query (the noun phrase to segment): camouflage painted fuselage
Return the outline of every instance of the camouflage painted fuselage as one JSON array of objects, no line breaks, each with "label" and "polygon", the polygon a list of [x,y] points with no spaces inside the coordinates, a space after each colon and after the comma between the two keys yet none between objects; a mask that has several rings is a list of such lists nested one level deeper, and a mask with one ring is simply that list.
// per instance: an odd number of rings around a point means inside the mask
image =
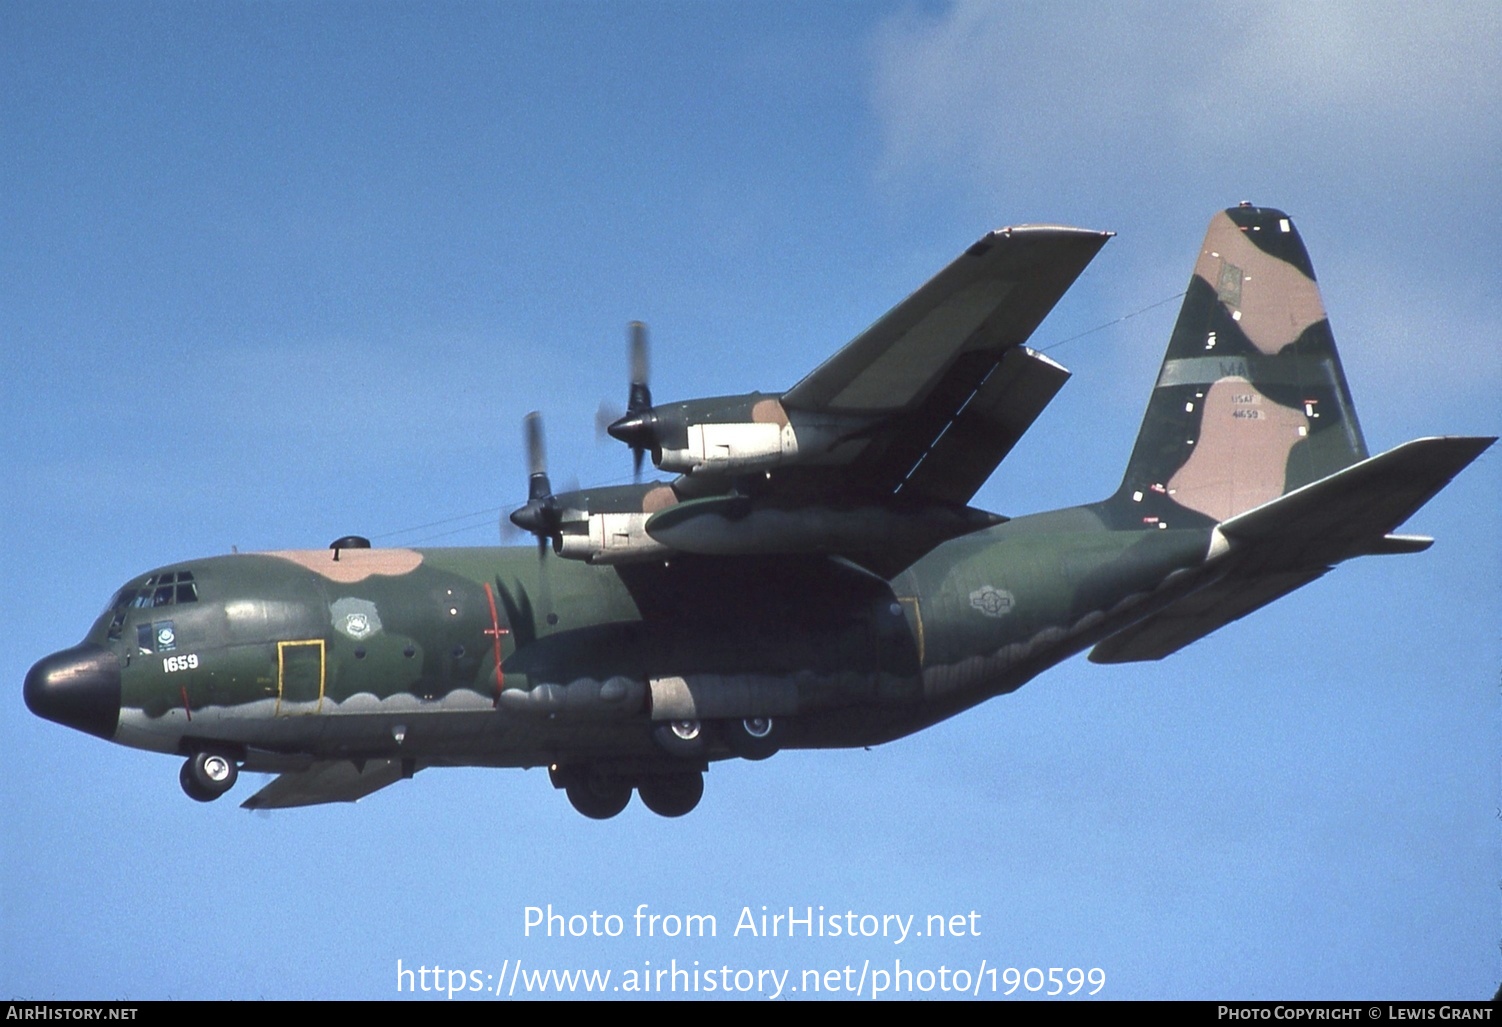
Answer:
[{"label": "camouflage painted fuselage", "polygon": [[[209,745],[227,745],[253,765],[276,766],[276,753],[327,759],[407,758],[423,765],[639,764],[667,759],[650,741],[654,719],[777,717],[782,747],[864,746],[902,736],[1021,683],[1145,611],[1139,607],[1179,568],[1200,564],[1207,552],[1209,531],[1110,532],[1085,508],[1017,520],[942,547],[889,584],[836,562],[681,558],[647,565],[595,567],[555,558],[541,561],[531,548],[400,550],[329,550],[218,557],[163,569],[127,586],[85,639],[114,653],[121,664],[120,714],[114,740],[154,751],[187,753]],[[197,600],[156,606],[130,604],[184,571],[192,574]],[[733,755],[712,746],[708,759]]]},{"label": "camouflage painted fuselage", "polygon": [[1068,375],[1021,344],[1106,236],[1049,225],[993,232],[778,400],[758,395],[641,409],[626,433],[634,446],[682,458],[677,481],[553,495],[538,452],[531,499],[516,522],[553,548],[377,550],[352,537],[328,550],[225,556],[164,568],[125,586],[80,646],[43,658],[26,677],[25,700],[40,716],[129,745],[188,756],[180,778],[189,796],[206,801],[232,788],[238,767],[282,773],[246,803],[260,808],[356,799],[429,765],[544,766],[586,816],[615,816],[635,793],[655,812],[678,817],[698,803],[708,763],[734,756],[761,759],[778,749],[873,745],[917,730],[1021,684],[1089,645],[1093,662],[1156,661],[1360,555],[1421,552],[1431,540],[1391,532],[1496,440],[1430,437],[1369,457],[1306,250],[1284,212],[1242,204],[1212,218],[1121,486],[1104,502],[1006,521],[964,505]]}]

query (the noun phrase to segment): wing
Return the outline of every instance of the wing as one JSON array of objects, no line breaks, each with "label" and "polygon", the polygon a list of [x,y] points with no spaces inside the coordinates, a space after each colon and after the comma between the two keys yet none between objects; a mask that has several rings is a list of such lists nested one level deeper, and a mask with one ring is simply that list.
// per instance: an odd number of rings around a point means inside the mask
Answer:
[{"label": "wing", "polygon": [[1024,226],[991,232],[787,392],[705,398],[645,408],[609,426],[614,436],[650,453],[658,469],[683,472],[673,483],[616,487],[550,496],[559,524],[550,536],[559,554],[598,564],[660,559],[673,552],[712,556],[828,555],[844,558],[887,578],[945,541],[1005,519],[967,506],[969,501],[1069,377],[1064,367],[1022,345],[1112,234],[1057,226]]},{"label": "wing", "polygon": [[397,759],[374,759],[356,763],[348,760],[320,761],[303,770],[284,772],[241,804],[243,809],[285,808],[336,802],[354,802],[401,779],[402,769]]},{"label": "wing", "polygon": [[837,479],[845,491],[965,504],[1062,386],[1069,372],[1023,344],[1112,234],[1058,226],[1032,225],[998,230],[987,235],[782,396],[781,403],[795,421],[801,416],[867,419],[872,426],[861,431],[855,447],[843,447]]}]

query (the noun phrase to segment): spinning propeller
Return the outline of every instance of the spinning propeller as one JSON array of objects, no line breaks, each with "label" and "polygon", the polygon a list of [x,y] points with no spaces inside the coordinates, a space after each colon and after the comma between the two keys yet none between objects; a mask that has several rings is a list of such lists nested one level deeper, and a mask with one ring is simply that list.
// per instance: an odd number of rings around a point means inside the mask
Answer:
[{"label": "spinning propeller", "polygon": [[632,450],[634,479],[639,482],[644,454],[654,447],[656,419],[648,383],[648,349],[646,324],[634,320],[629,326],[628,358],[630,378],[627,409],[624,415],[614,416],[615,411],[602,404],[597,417],[597,426],[613,437],[628,444]]},{"label": "spinning propeller", "polygon": [[550,539],[556,551],[562,544],[561,530],[563,510],[552,490],[546,467],[546,458],[541,415],[534,411],[524,417],[524,434],[528,455],[529,468],[528,503],[509,514],[511,523],[537,537],[540,558],[545,557]]},{"label": "spinning propeller", "polygon": [[[648,349],[646,324],[634,320],[628,327],[629,394],[625,414],[605,403],[600,406],[596,420],[597,430],[627,443],[632,448],[634,477],[639,483],[644,455],[656,446],[657,415],[653,409],[648,377]],[[529,465],[528,501],[509,515],[510,524],[535,536],[538,541],[540,558],[546,556],[549,540],[555,552],[562,552],[565,507],[553,490],[547,471],[541,414],[535,410],[524,417],[524,433]],[[502,522],[503,534],[508,526]]]}]

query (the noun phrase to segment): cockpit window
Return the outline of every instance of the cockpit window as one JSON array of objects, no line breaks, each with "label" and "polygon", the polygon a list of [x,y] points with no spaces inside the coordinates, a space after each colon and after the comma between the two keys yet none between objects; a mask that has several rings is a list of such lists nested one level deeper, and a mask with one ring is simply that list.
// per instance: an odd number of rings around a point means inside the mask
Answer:
[{"label": "cockpit window", "polygon": [[117,611],[126,607],[149,608],[197,601],[197,593],[191,572],[182,571],[150,576],[134,591],[127,589],[118,594],[114,607]]},{"label": "cockpit window", "polygon": [[[177,571],[148,576],[143,582],[122,588],[111,601],[110,608],[113,614],[108,631],[109,640],[120,640],[129,609],[151,609],[178,604],[195,603],[198,598],[196,585],[191,571]],[[154,651],[146,648],[151,640],[139,641],[143,652]],[[137,631],[148,626],[142,625]]]}]

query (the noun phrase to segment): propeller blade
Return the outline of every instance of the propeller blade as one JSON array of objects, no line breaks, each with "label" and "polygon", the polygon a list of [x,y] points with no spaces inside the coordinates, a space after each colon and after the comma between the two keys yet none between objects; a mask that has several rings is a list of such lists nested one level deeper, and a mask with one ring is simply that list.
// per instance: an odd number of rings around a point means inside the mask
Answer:
[{"label": "propeller blade", "polygon": [[627,414],[636,414],[651,407],[651,397],[648,381],[648,354],[647,327],[643,322],[633,321],[628,325],[630,386]]},{"label": "propeller blade", "polygon": [[527,414],[524,419],[524,436],[528,455],[529,477],[528,500],[539,500],[550,496],[552,492],[546,469],[546,454],[541,415],[537,410]]},{"label": "propeller blade", "polygon": [[[633,478],[639,482],[645,453],[654,443],[656,421],[648,379],[649,368],[647,326],[641,321],[632,321],[628,326],[629,391],[627,408],[624,414],[613,418],[603,426],[605,432],[630,446],[633,456]],[[605,422],[606,408],[602,405],[597,418],[597,423]]]},{"label": "propeller blade", "polygon": [[595,420],[595,425],[597,441],[601,441],[609,436],[609,426],[626,415],[625,411],[608,401],[602,401],[597,410]]},{"label": "propeller blade", "polygon": [[562,512],[553,494],[546,467],[545,442],[540,412],[532,411],[525,416],[523,424],[529,471],[528,502],[511,513],[509,519],[511,523],[535,536],[539,546],[539,559],[545,558],[550,541],[557,545],[562,518]]}]

